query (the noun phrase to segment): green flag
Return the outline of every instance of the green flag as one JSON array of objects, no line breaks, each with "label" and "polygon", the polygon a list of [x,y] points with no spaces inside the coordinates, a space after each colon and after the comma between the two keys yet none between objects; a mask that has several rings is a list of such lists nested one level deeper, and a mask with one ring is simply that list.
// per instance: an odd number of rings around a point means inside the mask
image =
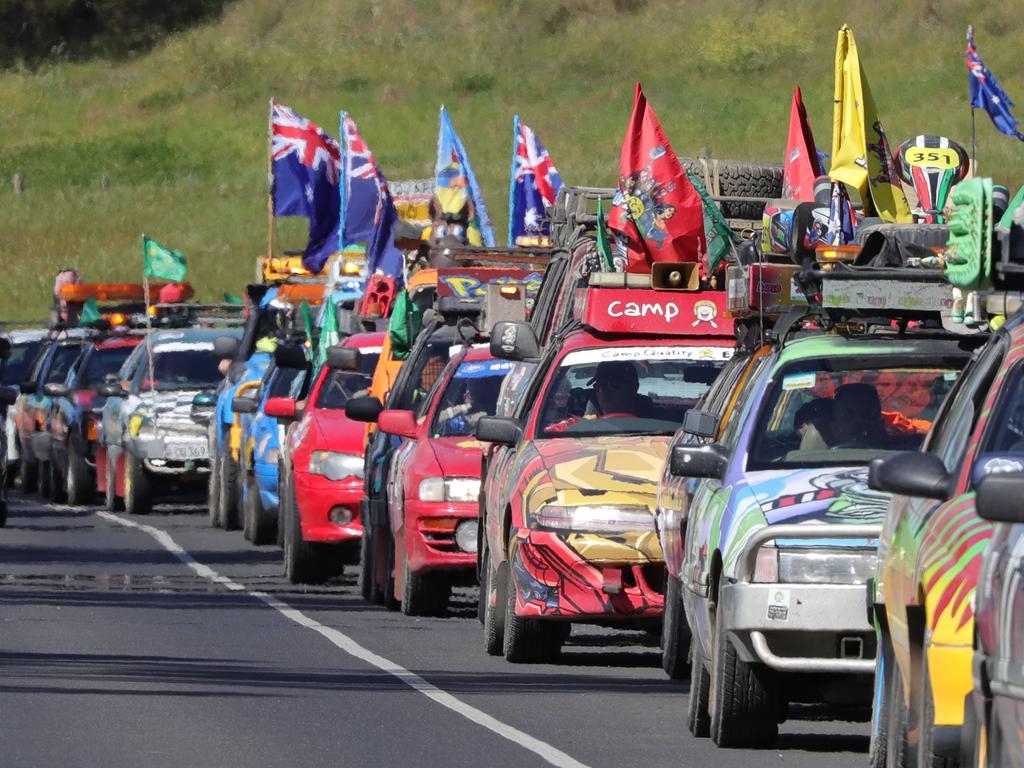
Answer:
[{"label": "green flag", "polygon": [[738,243],[739,239],[732,230],[722,213],[717,204],[708,193],[702,182],[693,173],[687,172],[687,177],[702,199],[706,242],[707,246],[709,275],[715,272],[720,262],[727,257],[731,250],[733,245]]},{"label": "green flag", "polygon": [[402,360],[406,359],[416,338],[422,328],[422,310],[415,302],[410,299],[408,292],[403,290],[396,298],[392,310],[388,331],[392,346],[392,354],[395,359]]},{"label": "green flag", "polygon": [[603,199],[599,197],[597,207],[597,250],[606,271],[615,271],[610,248],[607,237],[606,226],[603,209]]},{"label": "green flag", "polygon": [[328,348],[338,343],[340,339],[340,332],[337,317],[337,310],[333,303],[328,299],[325,308],[326,315],[324,321],[317,349],[316,358],[314,362],[314,367],[318,366],[324,362]]},{"label": "green flag", "polygon": [[300,307],[300,312],[306,337],[306,338],[312,346],[313,338],[313,322],[311,309],[308,303],[305,299],[302,299]]},{"label": "green flag", "polygon": [[79,321],[80,326],[90,325],[101,319],[97,301],[95,296],[90,296],[83,305]]},{"label": "green flag", "polygon": [[144,256],[144,276],[165,279],[174,282],[181,282],[185,277],[187,266],[185,257],[181,252],[168,249],[155,241],[143,235],[142,240]]}]

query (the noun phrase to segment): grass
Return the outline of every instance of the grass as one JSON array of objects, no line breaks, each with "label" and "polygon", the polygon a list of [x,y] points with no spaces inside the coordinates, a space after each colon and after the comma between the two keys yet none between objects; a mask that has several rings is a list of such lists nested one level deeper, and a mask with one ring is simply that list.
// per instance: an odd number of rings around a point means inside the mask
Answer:
[{"label": "grass", "polygon": [[[431,175],[439,104],[445,102],[469,151],[502,240],[504,234],[512,113],[536,129],[568,183],[612,184],[635,81],[641,80],[678,153],[692,155],[705,148],[718,157],[782,161],[792,85],[800,84],[820,148],[829,150],[835,28],[850,22],[882,119],[894,144],[920,132],[942,133],[969,145],[970,125],[963,51],[964,27],[973,22],[980,51],[1010,94],[1024,100],[1024,79],[1013,57],[1024,20],[1002,5],[973,9],[967,0],[934,0],[909,4],[888,0],[800,5],[760,0],[483,0],[347,0],[342,4],[301,0],[235,0],[220,19],[175,35],[149,53],[127,62],[50,63],[39,69],[0,71],[0,267],[8,278],[0,316],[43,316],[56,268],[73,263],[90,280],[134,280],[140,272],[139,234],[144,232],[188,254],[192,281],[203,299],[238,290],[253,274],[253,257],[266,249],[266,112],[271,95],[336,133],[338,109],[350,111],[390,179]],[[996,132],[985,115],[978,116],[980,170],[1015,188],[1024,172],[1022,145]],[[302,247],[304,221],[282,222],[284,244]],[[24,174],[25,194],[13,195],[11,176]]]}]

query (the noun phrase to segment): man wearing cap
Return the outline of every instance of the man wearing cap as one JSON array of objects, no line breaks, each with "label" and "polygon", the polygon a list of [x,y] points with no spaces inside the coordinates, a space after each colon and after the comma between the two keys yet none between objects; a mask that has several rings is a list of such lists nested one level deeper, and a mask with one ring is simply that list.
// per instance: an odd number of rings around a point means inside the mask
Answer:
[{"label": "man wearing cap", "polygon": [[[594,377],[587,383],[592,386],[593,400],[597,409],[597,414],[584,418],[634,418],[639,416],[640,400],[638,396],[639,384],[639,375],[633,363],[629,361],[607,361],[598,363]],[[580,421],[580,417],[572,416],[545,428],[545,432],[561,432]]]}]

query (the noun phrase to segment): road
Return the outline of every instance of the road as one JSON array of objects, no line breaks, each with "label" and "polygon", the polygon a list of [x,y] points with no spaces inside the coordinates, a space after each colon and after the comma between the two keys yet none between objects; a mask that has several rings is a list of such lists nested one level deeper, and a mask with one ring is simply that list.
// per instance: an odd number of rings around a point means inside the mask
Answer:
[{"label": "road", "polygon": [[208,529],[201,507],[163,508],[144,518],[41,503],[13,493],[8,526],[0,531],[0,763],[4,767],[270,766],[579,766],[862,766],[866,764],[867,725],[805,719],[786,722],[775,748],[764,751],[723,751],[685,731],[688,684],[672,683],[661,670],[658,647],[643,633],[576,627],[559,664],[518,666],[484,655],[473,590],[461,590],[450,618],[416,620],[362,602],[353,575],[322,588],[295,588],[282,579],[279,549],[249,546],[239,533]]}]

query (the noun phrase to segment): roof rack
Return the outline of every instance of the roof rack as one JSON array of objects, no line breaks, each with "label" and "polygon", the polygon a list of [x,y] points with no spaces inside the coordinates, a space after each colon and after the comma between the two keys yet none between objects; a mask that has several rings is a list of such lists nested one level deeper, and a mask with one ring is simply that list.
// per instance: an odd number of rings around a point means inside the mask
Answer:
[{"label": "roof rack", "polygon": [[430,252],[441,254],[457,262],[477,263],[478,266],[496,266],[523,267],[541,269],[551,260],[551,250],[546,248],[457,246],[447,247],[431,247]]}]

